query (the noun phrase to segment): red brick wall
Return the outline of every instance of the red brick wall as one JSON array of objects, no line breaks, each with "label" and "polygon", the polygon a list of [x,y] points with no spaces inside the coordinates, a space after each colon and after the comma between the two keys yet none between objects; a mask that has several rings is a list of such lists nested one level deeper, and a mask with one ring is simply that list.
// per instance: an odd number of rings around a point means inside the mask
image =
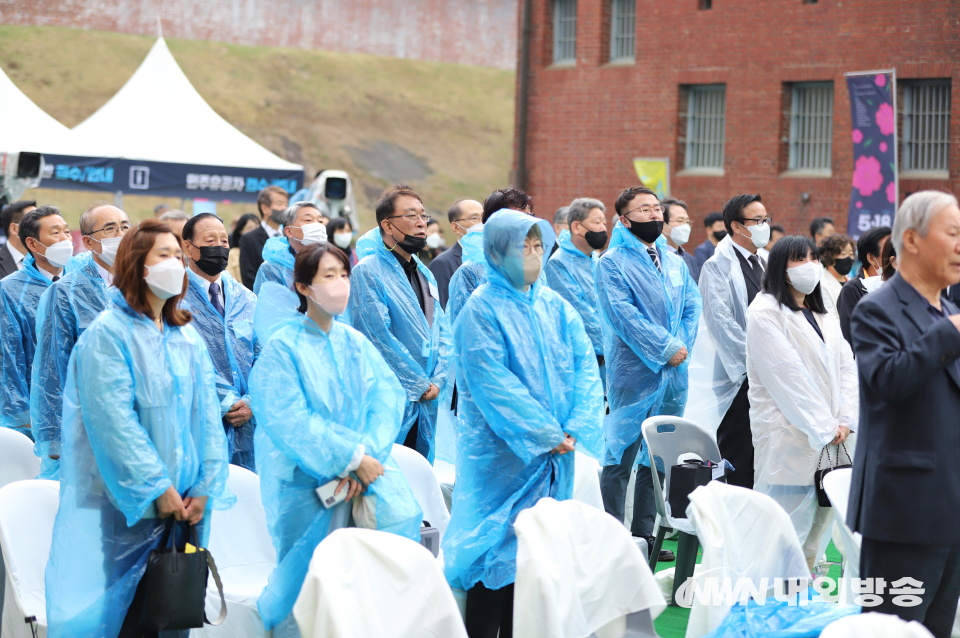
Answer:
[{"label": "red brick wall", "polygon": [[281,46],[376,54],[385,56],[450,62],[513,69],[516,63],[517,37],[516,0],[30,0],[0,0],[0,25],[45,25],[155,35],[157,15],[162,17],[164,35],[169,37],[208,40],[248,45]]},{"label": "red brick wall", "polygon": [[[730,196],[744,192],[760,192],[770,213],[791,232],[806,233],[812,217],[830,216],[845,230],[852,172],[850,109],[844,73],[896,67],[898,79],[953,78],[949,180],[900,180],[900,195],[928,187],[960,192],[960,36],[960,2],[941,0],[822,0],[812,5],[799,0],[714,0],[712,10],[698,10],[698,0],[637,0],[637,57],[633,66],[612,66],[607,63],[608,0],[578,0],[577,67],[551,68],[551,0],[534,0],[527,168],[529,190],[536,200],[538,214],[546,216],[578,196],[598,197],[611,206],[620,189],[638,182],[631,160],[638,156],[671,158],[671,194],[689,202],[696,223],[691,245],[704,241],[702,218],[708,211],[719,210]],[[784,87],[793,81],[834,81],[832,177],[809,178],[784,177],[783,134]],[[676,172],[685,130],[679,130],[680,85],[726,83],[726,140],[724,176],[691,176]],[[811,196],[806,204],[800,198],[804,191]]]}]

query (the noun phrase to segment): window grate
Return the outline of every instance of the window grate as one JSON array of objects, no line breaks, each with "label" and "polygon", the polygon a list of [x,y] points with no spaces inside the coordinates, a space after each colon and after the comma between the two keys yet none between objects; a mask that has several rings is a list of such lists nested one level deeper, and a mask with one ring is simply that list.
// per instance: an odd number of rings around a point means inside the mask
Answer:
[{"label": "window grate", "polygon": [[903,171],[912,171],[948,172],[950,101],[951,84],[949,79],[928,81],[905,83],[904,96],[902,140],[903,144]]},{"label": "window grate", "polygon": [[576,21],[577,5],[576,0],[554,0],[554,54],[553,59],[554,63],[575,62],[576,58]]},{"label": "window grate", "polygon": [[833,104],[834,90],[832,82],[820,82],[816,83],[800,83],[792,85],[790,134],[789,139],[789,170],[805,170],[828,171],[832,168],[832,144]]},{"label": "window grate", "polygon": [[611,30],[611,44],[610,57],[611,61],[633,60],[635,56],[636,0],[613,0],[612,7]]},{"label": "window grate", "polygon": [[723,169],[724,164],[725,116],[725,85],[699,85],[689,87],[689,96],[685,161],[685,168],[708,168]]}]

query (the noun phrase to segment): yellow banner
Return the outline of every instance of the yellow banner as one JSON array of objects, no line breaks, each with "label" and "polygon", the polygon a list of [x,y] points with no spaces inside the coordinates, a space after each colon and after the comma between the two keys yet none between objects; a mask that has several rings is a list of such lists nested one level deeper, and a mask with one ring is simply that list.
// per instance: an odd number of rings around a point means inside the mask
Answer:
[{"label": "yellow banner", "polygon": [[655,192],[661,200],[669,196],[669,160],[665,158],[650,159],[646,158],[638,158],[633,160],[634,168],[641,183]]}]

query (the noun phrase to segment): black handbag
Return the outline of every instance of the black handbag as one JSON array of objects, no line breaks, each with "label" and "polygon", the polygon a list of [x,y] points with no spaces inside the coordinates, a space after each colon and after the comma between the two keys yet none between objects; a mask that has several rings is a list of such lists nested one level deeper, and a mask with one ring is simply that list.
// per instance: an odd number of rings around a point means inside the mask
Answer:
[{"label": "black handbag", "polygon": [[[151,551],[147,562],[144,603],[141,624],[143,628],[155,631],[182,630],[202,627],[205,621],[211,625],[219,625],[225,619],[227,612],[222,585],[214,560],[209,551],[201,550],[195,526],[189,525],[191,538],[196,551],[192,553],[185,553],[185,548],[176,548],[174,529],[177,523],[170,517],[161,540],[160,547]],[[204,609],[208,572],[212,572],[220,596],[221,608],[219,618],[211,623],[206,619]]]},{"label": "black handbag", "polygon": [[[837,464],[834,465],[830,455],[829,448],[830,444],[824,446],[818,461],[818,468],[815,472],[814,481],[819,507],[833,507],[823,487],[823,477],[828,473],[834,470],[853,467],[851,458],[846,450],[844,443],[840,443],[837,447]],[[827,454],[829,467],[820,469],[824,452]],[[841,447],[848,460],[847,464],[840,464],[840,453]]]}]

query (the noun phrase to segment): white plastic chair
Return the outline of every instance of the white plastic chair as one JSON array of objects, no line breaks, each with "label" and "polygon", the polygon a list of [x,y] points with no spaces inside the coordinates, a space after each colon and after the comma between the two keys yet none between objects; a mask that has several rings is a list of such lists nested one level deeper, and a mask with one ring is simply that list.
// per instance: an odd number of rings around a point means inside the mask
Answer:
[{"label": "white plastic chair", "polygon": [[442,540],[450,519],[450,513],[446,506],[440,484],[433,469],[427,460],[420,454],[414,450],[394,443],[391,454],[410,486],[415,498],[423,511],[423,519],[439,531]]},{"label": "white plastic chair", "polygon": [[834,509],[835,519],[834,523],[839,530],[842,547],[842,577],[840,581],[840,588],[846,592],[845,599],[851,602],[857,595],[851,591],[850,579],[859,579],[861,541],[863,535],[854,532],[847,526],[846,521],[852,473],[852,469],[846,468],[827,473],[823,480],[823,487]]},{"label": "white plastic chair", "polygon": [[443,575],[440,564],[427,549],[415,542],[397,535],[368,529],[344,528],[332,532],[315,549],[306,578],[293,610],[302,638],[353,638],[357,637],[406,638],[413,636],[442,636],[446,638],[466,638],[466,632],[453,594]]},{"label": "white plastic chair", "polygon": [[436,458],[433,465],[433,470],[440,485],[445,503],[449,513],[452,507],[452,498],[453,490],[456,478],[456,465]]},{"label": "white plastic chair", "polygon": [[604,509],[600,487],[600,471],[601,467],[598,461],[580,451],[575,451],[575,471],[573,492],[571,498],[602,510]]},{"label": "white plastic chair", "polygon": [[[235,465],[230,465],[227,486],[237,498],[236,504],[228,510],[215,510],[212,514],[208,548],[216,562],[222,581],[228,613],[224,623],[216,627],[208,625],[192,631],[191,635],[215,638],[270,638],[271,632],[266,630],[257,608],[257,602],[276,563],[276,553],[267,528],[266,517],[261,498],[259,477],[251,471]],[[206,602],[207,617],[213,619],[219,614],[220,601],[213,578],[209,578]]]},{"label": "white plastic chair", "polygon": [[25,622],[25,618],[36,617],[37,637],[46,637],[45,570],[51,547],[53,527],[59,504],[59,482],[47,480],[27,480],[12,483],[0,488],[0,547],[6,566],[4,606],[0,631],[4,638],[33,638],[32,626]]},{"label": "white plastic chair", "polygon": [[657,636],[651,621],[665,609],[666,604],[647,562],[647,557],[635,544],[630,533],[619,521],[602,510],[577,501],[543,498],[535,506],[520,512],[514,526],[518,541],[514,607],[514,634],[526,638],[565,638],[569,636],[601,638],[652,638]]},{"label": "white plastic chair", "polygon": [[23,434],[8,428],[0,427],[0,488],[12,482],[36,478],[40,472],[41,463],[39,458],[34,454],[32,441]]}]

